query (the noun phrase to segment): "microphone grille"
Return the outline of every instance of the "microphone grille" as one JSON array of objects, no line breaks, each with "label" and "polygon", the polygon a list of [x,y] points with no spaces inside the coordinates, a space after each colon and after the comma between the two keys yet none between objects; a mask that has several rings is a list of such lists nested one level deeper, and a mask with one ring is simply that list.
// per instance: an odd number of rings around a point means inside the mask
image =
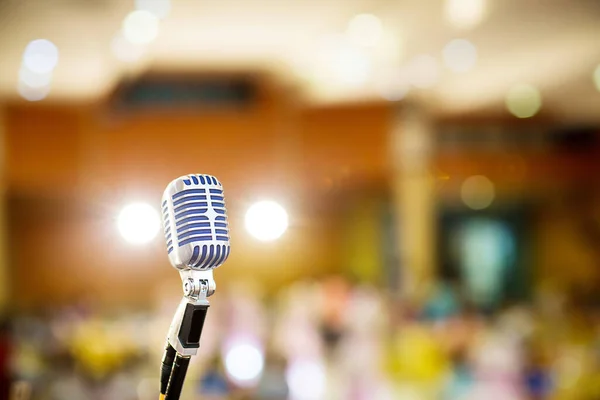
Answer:
[{"label": "microphone grille", "polygon": [[168,200],[163,200],[162,205],[163,224],[168,254],[170,254],[173,250],[173,243],[171,230],[169,213],[168,204]]},{"label": "microphone grille", "polygon": [[186,267],[203,270],[215,268],[222,264],[228,257],[230,252],[229,231],[222,184],[215,177],[208,175],[190,175],[176,179],[168,185],[164,195],[162,205],[166,243],[170,261],[177,268],[181,269]]}]

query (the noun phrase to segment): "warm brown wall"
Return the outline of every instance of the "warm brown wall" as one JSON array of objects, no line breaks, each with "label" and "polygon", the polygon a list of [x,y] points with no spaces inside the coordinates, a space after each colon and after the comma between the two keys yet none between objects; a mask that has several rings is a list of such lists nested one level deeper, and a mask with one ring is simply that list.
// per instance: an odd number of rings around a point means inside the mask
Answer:
[{"label": "warm brown wall", "polygon": [[44,191],[61,193],[73,191],[78,183],[78,175],[80,163],[83,156],[80,152],[84,113],[77,107],[36,106],[24,104],[6,107],[5,129],[6,163],[6,178],[11,191]]},{"label": "warm brown wall", "polygon": [[353,176],[358,179],[365,176],[370,178],[386,176],[389,171],[388,133],[390,128],[393,112],[393,108],[385,103],[379,104],[360,104],[343,106],[306,109],[302,116],[302,131],[304,166],[306,173],[324,174],[332,179],[345,176]]},{"label": "warm brown wall", "polygon": [[[160,238],[150,247],[136,248],[123,243],[116,230],[114,219],[123,204],[133,200],[143,200],[157,204],[167,182],[180,175],[196,171],[216,174],[225,183],[232,233],[233,253],[227,264],[215,272],[221,290],[234,280],[259,280],[268,288],[275,288],[300,276],[315,275],[344,267],[342,231],[339,218],[340,202],[346,199],[340,190],[361,189],[366,181],[385,187],[390,174],[387,138],[393,111],[387,104],[360,104],[314,108],[303,106],[292,93],[270,88],[253,112],[233,114],[148,113],[135,115],[115,114],[105,104],[79,105],[11,104],[5,112],[6,174],[9,202],[9,227],[13,304],[20,307],[69,302],[77,298],[93,298],[96,303],[104,305],[147,304],[147,298],[165,292],[179,294],[179,276],[169,265]],[[531,155],[513,153],[494,156],[439,156],[431,178],[440,180],[436,188],[441,202],[458,197],[460,184],[467,175],[488,174],[498,185],[500,195],[514,191],[522,195],[541,188],[550,189],[593,180],[600,164],[595,157]],[[291,216],[290,230],[278,241],[269,245],[249,239],[243,227],[243,213],[252,201],[264,195],[275,197],[285,204]],[[499,123],[494,120],[481,120],[480,124]]]},{"label": "warm brown wall", "polygon": [[[600,198],[596,188],[586,194],[586,205],[565,196],[540,207],[538,221],[534,228],[536,233],[536,250],[538,255],[537,272],[536,277],[543,289],[573,294],[597,293],[600,287],[600,226],[597,215],[600,211]],[[586,224],[592,222],[591,226]]]},{"label": "warm brown wall", "polygon": [[[251,112],[195,115],[188,113],[149,113],[134,115],[114,114],[104,105],[49,105],[14,104],[7,108],[6,132],[7,160],[14,304],[19,307],[69,302],[81,298],[93,298],[95,303],[105,305],[144,304],[159,291],[179,294],[179,276],[169,265],[160,238],[152,246],[141,249],[124,244],[115,229],[114,218],[122,205],[129,201],[140,199],[158,204],[164,186],[175,177],[194,171],[216,174],[225,184],[232,232],[232,255],[225,266],[216,271],[218,285],[235,280],[261,279],[267,287],[275,287],[299,276],[318,274],[340,268],[334,230],[328,222],[326,205],[318,205],[338,186],[382,172],[385,167],[385,138],[388,109],[385,105],[353,105],[323,109],[306,109],[280,92],[271,92]],[[277,197],[288,207],[291,219],[290,230],[277,243],[265,244],[249,239],[243,227],[243,212],[252,201],[264,195]]]}]

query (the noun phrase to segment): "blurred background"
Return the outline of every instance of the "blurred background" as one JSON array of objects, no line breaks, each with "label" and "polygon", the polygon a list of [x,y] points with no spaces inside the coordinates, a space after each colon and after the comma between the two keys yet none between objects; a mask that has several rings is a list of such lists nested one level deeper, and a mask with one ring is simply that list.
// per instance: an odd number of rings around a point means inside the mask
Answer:
[{"label": "blurred background", "polygon": [[215,271],[218,292],[213,296],[198,355],[193,359],[182,399],[347,400],[491,400],[600,400],[600,46],[600,1],[589,0],[0,0],[0,393],[0,399],[79,400],[149,400],[158,398],[158,376],[166,332],[182,293],[179,275],[169,264],[157,214],[163,189],[172,179],[190,173],[215,174],[225,186],[233,250],[227,263]]}]

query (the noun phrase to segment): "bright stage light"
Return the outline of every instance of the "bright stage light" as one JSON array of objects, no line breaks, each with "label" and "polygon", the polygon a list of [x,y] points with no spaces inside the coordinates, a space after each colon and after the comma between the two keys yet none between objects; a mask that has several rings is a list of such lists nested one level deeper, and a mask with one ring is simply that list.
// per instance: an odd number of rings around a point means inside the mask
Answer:
[{"label": "bright stage light", "polygon": [[31,88],[39,88],[46,87],[50,86],[52,79],[52,72],[42,73],[37,73],[30,70],[23,66],[19,71],[19,81]]},{"label": "bright stage light", "polygon": [[134,44],[149,44],[157,38],[159,30],[159,20],[157,16],[148,11],[142,10],[137,10],[130,13],[123,22],[123,36],[129,41]]},{"label": "bright stage light", "polygon": [[286,372],[286,380],[289,388],[291,400],[317,400],[322,399],[325,394],[326,388],[326,374],[323,365],[315,361],[303,360],[299,360],[291,363]]},{"label": "bright stage light", "polygon": [[443,49],[443,59],[446,66],[451,70],[458,73],[464,73],[470,71],[475,65],[477,61],[477,49],[472,43],[464,39],[456,39],[449,42]]},{"label": "bright stage light", "polygon": [[239,386],[244,387],[250,387],[256,384],[263,370],[264,364],[264,357],[261,350],[253,344],[240,342],[233,345],[229,348],[225,355],[225,369],[230,379]]},{"label": "bright stage light", "polygon": [[445,11],[446,19],[455,27],[461,29],[470,29],[480,24],[485,17],[487,9],[486,0],[446,0]]},{"label": "bright stage light", "polygon": [[137,10],[142,10],[150,12],[159,18],[162,19],[166,18],[169,14],[171,10],[172,5],[170,0],[135,0],[135,5]]},{"label": "bright stage light", "polygon": [[20,80],[18,84],[17,89],[20,95],[25,99],[32,102],[42,100],[47,97],[51,89],[50,85],[38,87],[32,87],[28,85],[21,80]]},{"label": "bright stage light", "polygon": [[598,65],[594,71],[593,78],[595,86],[598,91],[600,91],[600,65]]},{"label": "bright stage light", "polygon": [[245,217],[245,226],[249,233],[256,238],[262,241],[270,241],[278,238],[284,233],[288,226],[288,217],[287,213],[283,207],[274,201],[261,201],[251,206],[248,210]]},{"label": "bright stage light", "polygon": [[372,69],[372,62],[370,54],[363,48],[355,44],[345,35],[340,35],[336,34],[324,37],[321,41],[316,55],[320,70],[319,75],[321,75],[320,79],[336,85],[351,86],[359,86],[365,84],[369,77]]},{"label": "bright stage light", "polygon": [[48,40],[44,39],[38,39],[30,42],[26,47],[23,56],[23,66],[34,73],[41,74],[46,74],[51,72],[57,65],[59,56],[58,49],[55,44]]},{"label": "bright stage light", "polygon": [[542,106],[542,98],[538,89],[532,85],[524,84],[520,84],[512,87],[507,94],[506,99],[506,105],[511,114],[519,118],[530,118],[539,112]]},{"label": "bright stage light", "polygon": [[142,203],[133,203],[124,208],[119,215],[117,223],[119,231],[126,241],[133,244],[143,244],[152,240],[158,233],[160,226],[160,219],[156,210],[148,204]]},{"label": "bright stage light", "polygon": [[111,49],[116,58],[124,62],[131,63],[135,62],[139,60],[143,57],[146,50],[145,45],[138,45],[134,44],[129,41],[121,34],[117,34],[113,39],[111,43]]},{"label": "bright stage light", "polygon": [[369,47],[373,47],[378,44],[382,36],[383,30],[381,21],[375,16],[371,14],[361,14],[356,16],[348,23],[347,34],[352,41],[354,43],[360,46]]},{"label": "bright stage light", "polygon": [[402,70],[396,69],[380,75],[377,84],[377,89],[381,97],[389,101],[397,101],[401,100],[406,96],[410,89],[410,80],[406,73]]},{"label": "bright stage light", "polygon": [[461,197],[464,203],[470,208],[474,210],[481,210],[490,206],[495,198],[495,188],[493,182],[485,176],[479,175],[468,177],[462,184],[461,189]]},{"label": "bright stage light", "polygon": [[440,73],[438,63],[435,57],[427,54],[421,54],[414,57],[409,63],[406,68],[409,80],[412,85],[418,88],[425,89],[433,87],[438,82]]}]

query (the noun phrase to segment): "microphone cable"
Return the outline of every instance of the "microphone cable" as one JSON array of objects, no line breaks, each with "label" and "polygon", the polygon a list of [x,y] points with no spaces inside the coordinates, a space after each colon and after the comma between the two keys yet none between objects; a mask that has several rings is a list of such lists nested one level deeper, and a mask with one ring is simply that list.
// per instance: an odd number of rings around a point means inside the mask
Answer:
[{"label": "microphone cable", "polygon": [[176,354],[167,388],[165,393],[164,400],[179,400],[191,358],[191,356],[184,356]]},{"label": "microphone cable", "polygon": [[167,390],[176,355],[176,350],[167,342],[162,361],[160,381],[160,388],[161,400],[165,397]]}]

